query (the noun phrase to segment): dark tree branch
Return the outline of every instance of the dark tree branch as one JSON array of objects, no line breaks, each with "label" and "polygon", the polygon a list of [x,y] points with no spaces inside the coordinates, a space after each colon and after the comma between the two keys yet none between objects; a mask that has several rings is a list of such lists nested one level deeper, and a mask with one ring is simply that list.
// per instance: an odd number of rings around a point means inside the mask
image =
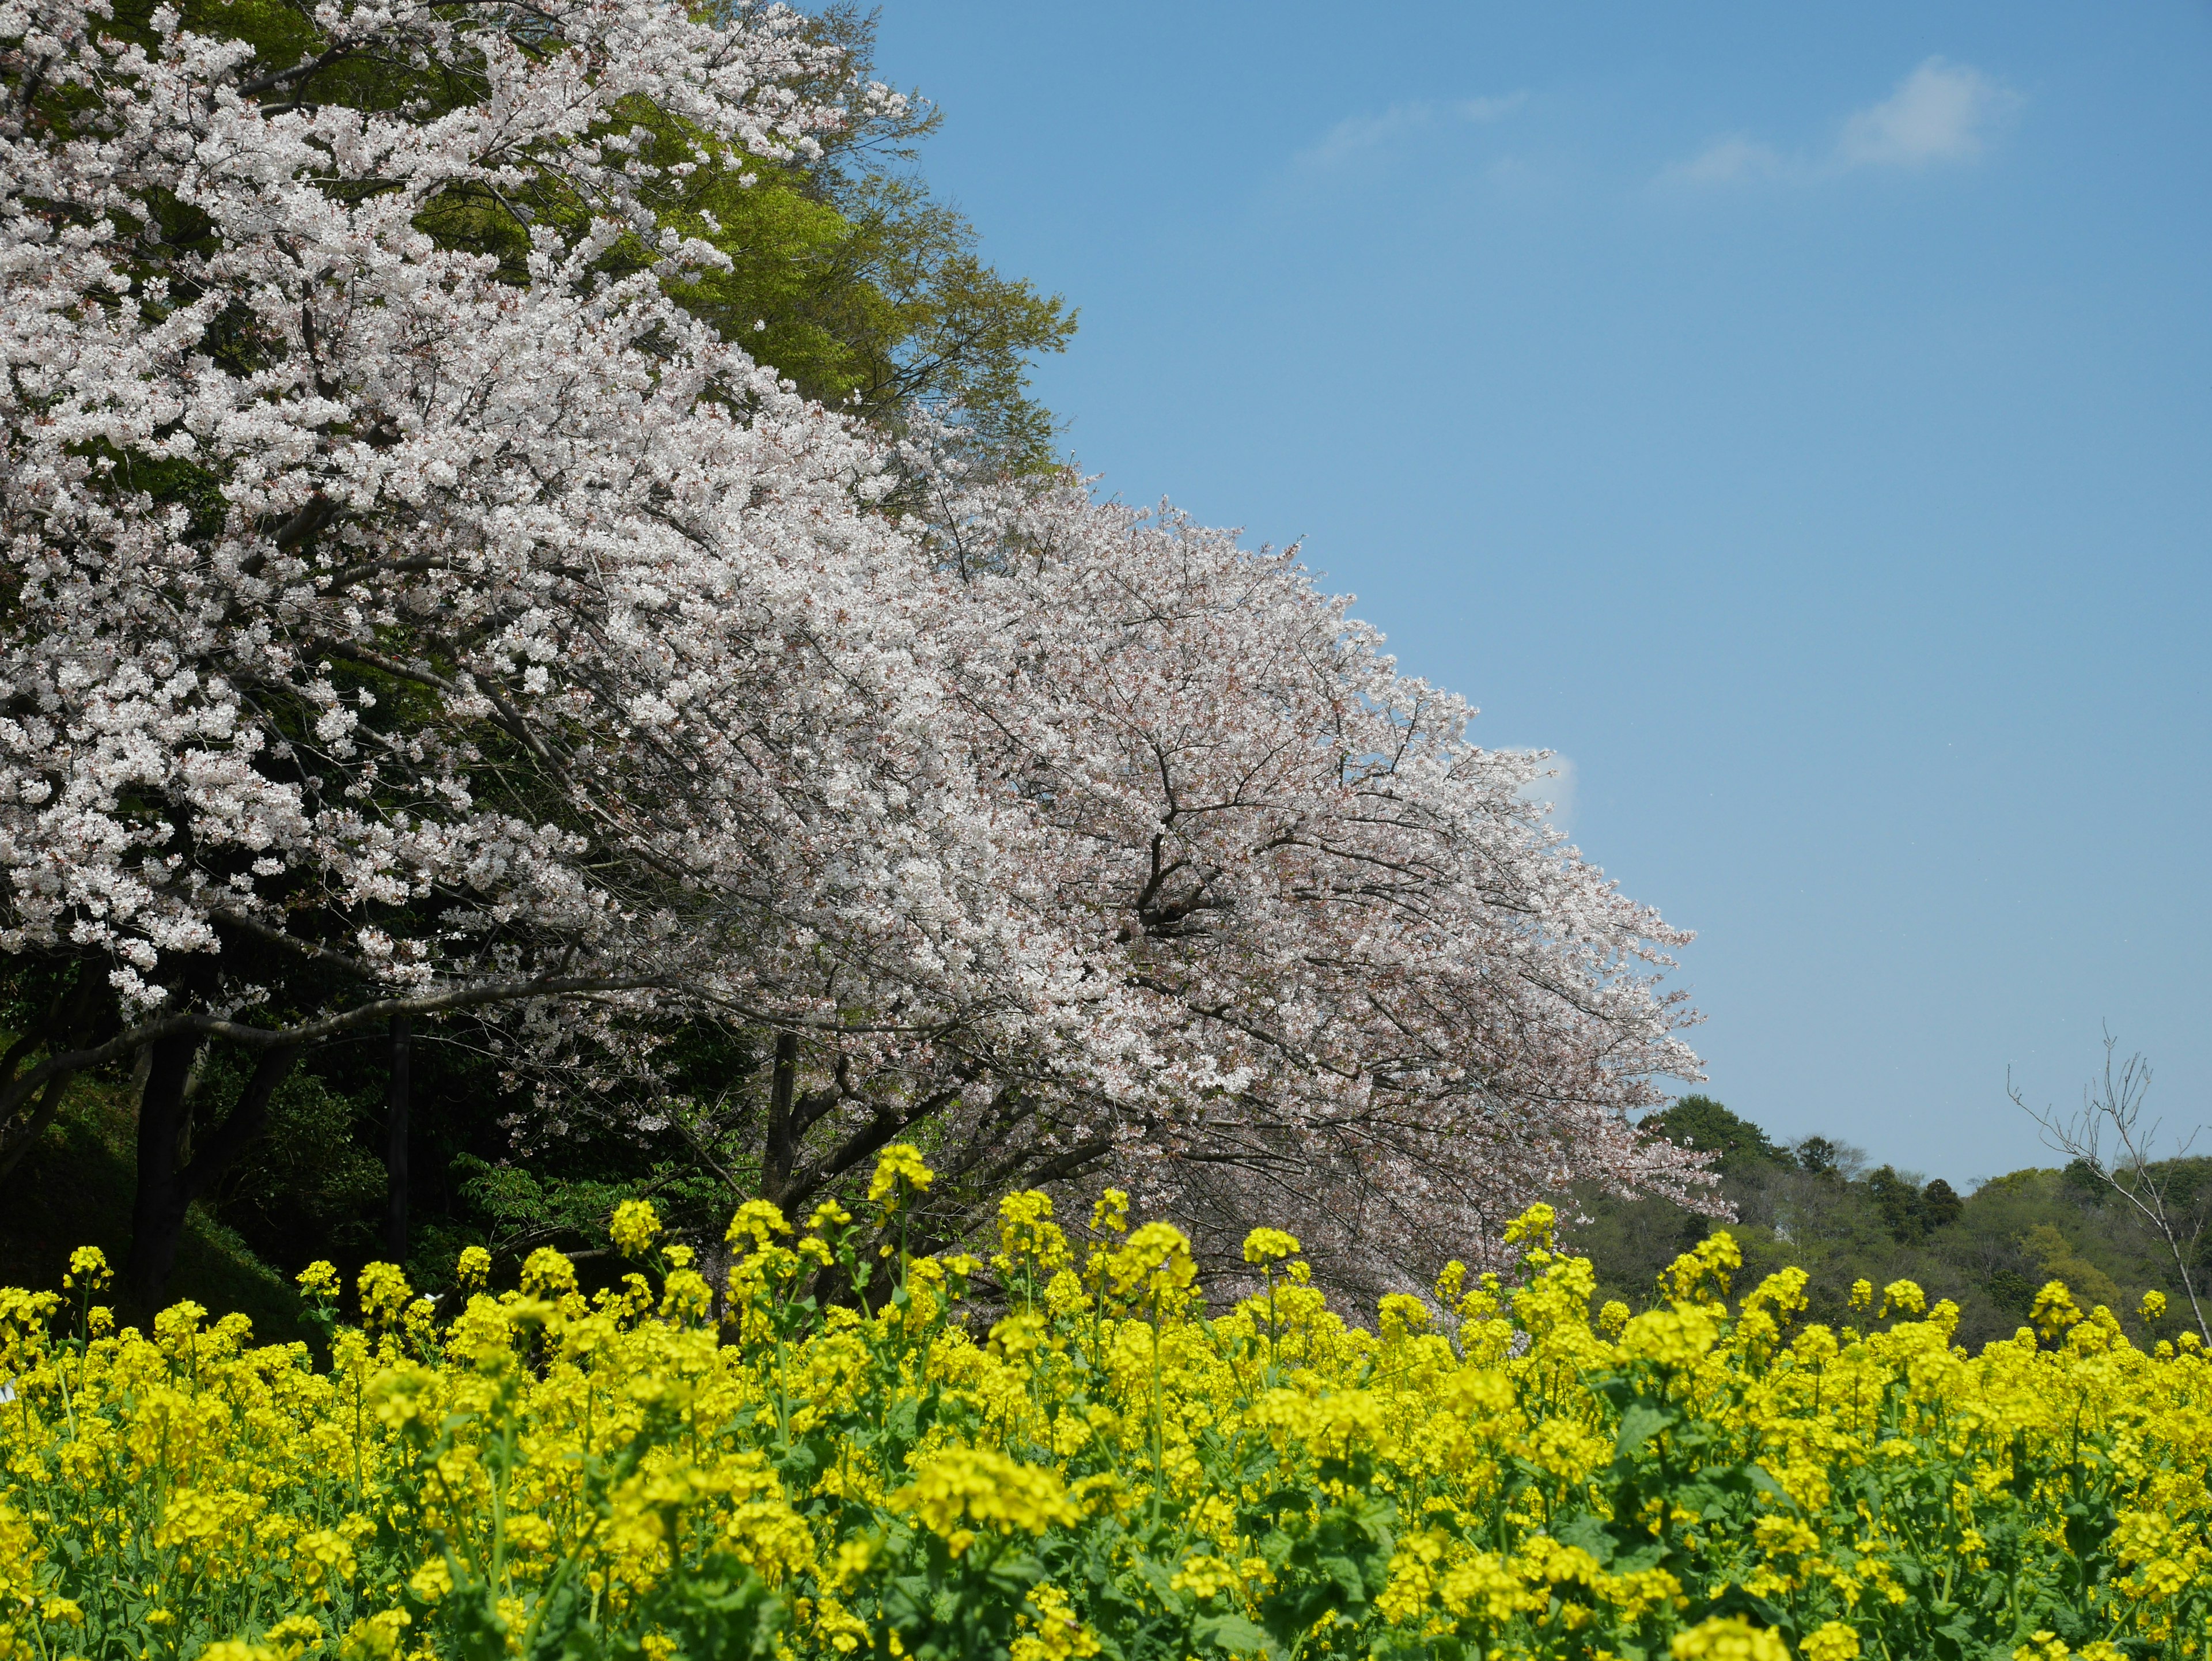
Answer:
[{"label": "dark tree branch", "polygon": [[83,1071],[170,1038],[222,1038],[258,1049],[283,1048],[301,1049],[404,1015],[435,1014],[532,999],[665,988],[672,983],[665,976],[607,977],[546,977],[487,983],[422,996],[380,1000],[293,1026],[263,1027],[201,1013],[166,1017],[128,1028],[106,1042],[52,1056],[0,1090],[0,1123],[14,1112],[20,1103],[58,1073]]},{"label": "dark tree branch", "polygon": [[776,1035],[763,1160],[762,1186],[764,1197],[781,1205],[789,1183],[796,1155],[799,1132],[793,1123],[793,1105],[798,1057],[798,1036],[786,1030]]}]

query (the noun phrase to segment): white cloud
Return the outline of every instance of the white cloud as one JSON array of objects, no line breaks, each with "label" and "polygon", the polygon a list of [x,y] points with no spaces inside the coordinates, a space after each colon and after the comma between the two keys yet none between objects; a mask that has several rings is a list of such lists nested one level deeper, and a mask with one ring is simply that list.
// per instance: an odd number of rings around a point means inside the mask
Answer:
[{"label": "white cloud", "polygon": [[2019,101],[2018,95],[1975,69],[1930,58],[1911,71],[1889,99],[1848,118],[1835,149],[1835,161],[1839,167],[1923,167],[1935,162],[1973,161],[1984,153],[1994,129]]},{"label": "white cloud", "polygon": [[1986,153],[2000,125],[2021,101],[2020,94],[1977,69],[1929,57],[1903,78],[1889,98],[1846,117],[1832,145],[1824,154],[1793,156],[1741,133],[1717,139],[1695,157],[1662,170],[1662,183],[1711,186],[1763,181],[1807,184],[1865,168],[1923,169],[1936,164],[1972,162]]},{"label": "white cloud", "polygon": [[1502,119],[1519,108],[1526,102],[1528,95],[1525,91],[1517,91],[1510,94],[1460,100],[1450,106],[1453,113],[1461,120],[1474,123],[1488,123]]},{"label": "white cloud", "polygon": [[1310,167],[1339,167],[1410,139],[1425,137],[1458,125],[1490,124],[1503,119],[1526,101],[1526,93],[1517,93],[1444,102],[1420,100],[1395,105],[1378,114],[1351,118],[1337,122],[1317,143],[1299,153],[1297,161]]}]

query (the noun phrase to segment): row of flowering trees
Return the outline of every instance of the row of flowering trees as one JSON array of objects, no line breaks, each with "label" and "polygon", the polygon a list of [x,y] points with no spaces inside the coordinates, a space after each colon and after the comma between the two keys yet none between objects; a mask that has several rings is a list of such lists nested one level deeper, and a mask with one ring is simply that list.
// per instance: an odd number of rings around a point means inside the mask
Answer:
[{"label": "row of flowering trees", "polygon": [[[1679,936],[1561,844],[1526,797],[1542,758],[1471,745],[1463,703],[1404,674],[1297,563],[1176,518],[1097,502],[1078,481],[1003,478],[917,429],[894,438],[806,401],[682,303],[726,259],[694,184],[804,149],[890,93],[837,80],[793,13],[740,3],[714,24],[665,0],[327,0],[244,32],[98,0],[0,0],[0,947],[47,977],[52,1008],[0,1059],[0,1163],[35,1138],[73,1077],[137,1064],[143,1083],[135,1280],[157,1290],[187,1206],[238,1153],[301,1056],[392,1020],[493,1021],[550,1089],[650,1104],[672,1022],[771,1034],[760,1184],[788,1209],[831,1190],[894,1140],[927,1135],[952,1194],[982,1196],[1110,1168],[1209,1242],[1240,1240],[1253,1214],[1295,1217],[1334,1273],[1370,1284],[1422,1269],[1569,1178],[1680,1192],[1703,1173],[1628,1123],[1661,1076],[1692,1074],[1683,1006],[1656,983]],[[184,1134],[191,1076],[216,1044],[251,1058],[229,1116]]]}]

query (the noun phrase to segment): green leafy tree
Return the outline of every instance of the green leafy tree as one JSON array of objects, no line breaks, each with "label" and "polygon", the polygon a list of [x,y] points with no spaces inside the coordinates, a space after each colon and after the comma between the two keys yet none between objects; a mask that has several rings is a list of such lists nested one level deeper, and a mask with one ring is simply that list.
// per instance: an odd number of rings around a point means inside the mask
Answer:
[{"label": "green leafy tree", "polygon": [[1722,1103],[1699,1093],[1683,1096],[1670,1107],[1643,1122],[1644,1129],[1679,1145],[1711,1154],[1716,1166],[1725,1173],[1785,1159],[1787,1155],[1759,1127],[1728,1110]]}]

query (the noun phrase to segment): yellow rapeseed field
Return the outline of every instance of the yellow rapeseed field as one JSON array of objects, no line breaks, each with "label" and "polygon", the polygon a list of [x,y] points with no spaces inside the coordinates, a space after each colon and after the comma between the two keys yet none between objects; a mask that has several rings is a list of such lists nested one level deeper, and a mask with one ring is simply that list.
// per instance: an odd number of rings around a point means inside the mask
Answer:
[{"label": "yellow rapeseed field", "polygon": [[[1005,1201],[988,1329],[964,1302],[975,1259],[906,1257],[899,1219],[932,1176],[914,1149],[890,1149],[861,1220],[826,1204],[800,1229],[760,1202],[733,1219],[736,1265],[720,1298],[642,1203],[619,1209],[613,1234],[635,1271],[587,1299],[568,1259],[540,1251],[509,1292],[483,1291],[486,1260],[463,1261],[472,1289],[446,1319],[386,1264],[361,1275],[358,1327],[332,1324],[326,1369],[301,1345],[254,1347],[246,1321],[180,1303],[142,1330],[113,1331],[97,1252],[79,1252],[64,1294],[0,1291],[0,1660],[240,1661],[891,1656],[1177,1661],[1199,1656],[1722,1658],[2203,1657],[2212,1615],[2212,1365],[2190,1335],[2147,1354],[2054,1283],[2019,1336],[1972,1357],[1951,1343],[1955,1312],[1905,1282],[1864,1293],[1859,1327],[1801,1325],[1802,1274],[1784,1271],[1729,1302],[1734,1244],[1718,1235],[1674,1263],[1655,1311],[1590,1310],[1591,1268],[1556,1250],[1546,1207],[1515,1224],[1522,1284],[1448,1271],[1433,1301],[1386,1298],[1370,1332],[1329,1311],[1285,1232],[1257,1230],[1246,1244],[1260,1294],[1209,1314],[1182,1235],[1106,1196],[1077,1250],[1039,1192]],[[337,1277],[318,1264],[301,1281],[334,1317]],[[809,1295],[829,1285],[860,1287],[860,1310]]]}]

